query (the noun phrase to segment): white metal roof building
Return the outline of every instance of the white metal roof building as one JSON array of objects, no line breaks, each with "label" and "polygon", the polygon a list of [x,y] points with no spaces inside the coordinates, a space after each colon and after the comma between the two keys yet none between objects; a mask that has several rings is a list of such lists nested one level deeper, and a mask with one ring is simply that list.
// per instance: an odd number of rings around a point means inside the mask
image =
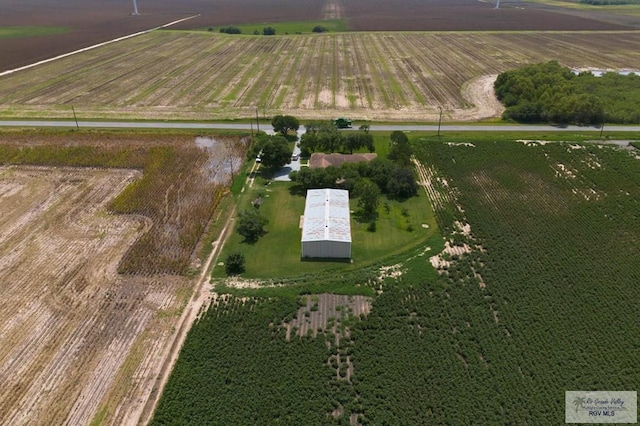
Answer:
[{"label": "white metal roof building", "polygon": [[329,189],[313,189],[307,191],[301,239],[303,258],[351,258],[351,241],[349,198],[347,190]]}]

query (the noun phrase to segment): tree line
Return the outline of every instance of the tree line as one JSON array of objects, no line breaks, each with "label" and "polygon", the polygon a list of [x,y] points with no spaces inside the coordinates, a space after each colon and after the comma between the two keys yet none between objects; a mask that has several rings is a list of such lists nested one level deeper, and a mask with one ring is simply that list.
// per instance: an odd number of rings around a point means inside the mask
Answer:
[{"label": "tree line", "polygon": [[[242,34],[242,30],[240,28],[231,26],[232,27],[221,27],[220,32],[224,34]],[[262,35],[276,35],[276,29],[272,27],[264,27],[262,30]],[[260,35],[260,32],[258,30],[254,30],[252,35]],[[213,27],[209,27],[208,31],[211,32],[213,31]]]},{"label": "tree line", "polygon": [[640,124],[640,111],[637,106],[640,101],[640,76],[634,74],[624,75],[614,72],[608,72],[599,77],[589,72],[574,73],[571,69],[562,66],[554,61],[546,63],[530,65],[500,74],[494,85],[496,95],[506,108],[502,116],[504,120],[528,123],[574,124],[583,125],[600,125],[604,123],[633,124]]},{"label": "tree line", "polygon": [[[391,148],[387,158],[376,158],[369,162],[344,163],[339,167],[313,168],[303,168],[299,171],[295,171],[290,174],[291,179],[304,189],[331,188],[346,189],[354,192],[354,196],[359,196],[359,189],[363,188],[363,181],[368,181],[376,185],[381,193],[395,199],[404,199],[417,195],[417,186],[411,166],[410,158],[412,152],[408,138],[403,132],[394,131],[390,138]],[[346,141],[353,135],[371,136],[367,131],[351,132],[345,137]]]},{"label": "tree line", "polygon": [[301,137],[300,146],[302,156],[307,157],[316,152],[327,152],[331,153],[338,152],[352,153],[362,148],[366,148],[370,153],[375,151],[374,141],[373,137],[369,132],[368,126],[364,125],[358,131],[352,132],[342,132],[330,121],[313,121],[306,124],[306,133]]},{"label": "tree line", "polygon": [[[389,198],[401,200],[416,196],[418,187],[410,164],[411,150],[408,138],[403,132],[396,131],[391,134],[391,148],[387,158],[376,158],[369,162],[345,163],[338,167],[331,166],[324,168],[303,168],[299,171],[294,171],[290,173],[291,180],[300,186],[302,190],[325,188],[347,189],[351,196],[359,199],[358,205],[361,209],[361,215],[363,219],[374,223],[377,216],[377,209],[379,205],[379,197],[382,193]],[[367,132],[351,132],[348,136],[360,134],[368,135]]]}]

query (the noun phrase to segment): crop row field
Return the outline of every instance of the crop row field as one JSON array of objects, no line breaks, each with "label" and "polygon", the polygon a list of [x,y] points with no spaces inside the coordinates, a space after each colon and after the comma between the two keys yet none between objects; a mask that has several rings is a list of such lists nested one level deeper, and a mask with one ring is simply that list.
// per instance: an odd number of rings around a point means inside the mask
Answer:
[{"label": "crop row field", "polygon": [[[59,0],[59,7],[51,8],[48,0],[22,0],[3,5],[0,27],[19,26],[22,37],[4,40],[0,30],[0,71],[11,69],[143,30],[153,28],[184,18],[191,18],[174,25],[175,29],[202,29],[249,24],[256,26],[259,31],[267,25],[278,28],[278,34],[310,31],[316,20],[338,20],[340,27],[352,31],[396,31],[543,30],[617,30],[638,28],[637,13],[632,7],[590,8],[565,1],[539,0],[543,5],[527,2],[503,2],[499,11],[494,9],[494,0],[481,1],[473,0],[395,0],[391,2],[380,0],[185,0],[178,1],[158,0],[149,3],[139,4],[139,15],[131,17],[132,3],[126,1],[91,3],[81,0]],[[296,30],[287,23],[306,21],[310,25]],[[51,33],[52,27],[64,27],[65,33]],[[41,31],[49,34],[45,38]]]},{"label": "crop row field", "polygon": [[[129,246],[145,231],[146,223],[140,217],[108,215],[105,204],[138,175],[137,171],[14,166],[2,166],[0,170],[0,269],[3,297],[0,301],[0,379],[3,385],[0,391],[0,424],[89,424],[98,412],[108,413],[115,422],[123,424],[137,418],[143,406],[130,403],[151,393],[163,346],[169,342],[176,316],[171,314],[185,302],[179,294],[189,287],[182,277],[124,277],[117,274],[118,263]],[[159,311],[167,312],[165,316],[155,315]]]},{"label": "crop row field", "polygon": [[343,114],[359,120],[436,120],[440,107],[448,120],[468,120],[499,116],[501,108],[493,95],[493,80],[498,73],[526,64],[554,60],[573,68],[640,69],[640,32],[518,32],[358,33],[276,36],[233,36],[204,32],[156,31],[151,33],[0,78],[0,117],[72,117],[72,105],[80,118],[196,119],[251,118],[257,114],[268,117],[282,112],[303,118],[327,118]]},{"label": "crop row field", "polygon": [[157,390],[160,374],[195,282],[186,276],[196,274],[201,264],[205,233],[232,174],[238,170],[246,149],[240,137],[215,138],[147,133],[35,132],[3,132],[0,136],[0,263],[0,281],[3,294],[0,311],[0,424],[135,424],[150,413],[149,401]]},{"label": "crop row field", "polygon": [[[434,203],[440,227],[447,232],[452,251],[440,268],[440,286],[411,289],[411,302],[404,305],[409,312],[418,312],[409,322],[426,336],[410,344],[414,353],[425,351],[425,360],[418,360],[414,371],[440,371],[427,379],[429,390],[421,389],[421,380],[411,378],[411,369],[397,362],[391,354],[375,361],[389,367],[388,379],[394,371],[407,380],[394,379],[406,389],[415,385],[415,398],[405,404],[432,411],[434,424],[478,422],[484,424],[515,423],[558,424],[564,420],[564,402],[559,396],[567,389],[632,389],[640,379],[636,368],[639,353],[634,347],[638,339],[636,303],[640,276],[640,229],[638,225],[640,162],[637,152],[589,143],[584,144],[538,141],[494,142],[489,140],[472,142],[462,139],[445,143],[421,144],[417,155],[429,171],[438,202]],[[391,416],[402,407],[370,393],[383,383],[373,374],[367,378],[360,376],[366,411],[376,416]],[[363,355],[372,355],[373,338],[366,329],[362,339]],[[377,354],[400,343],[377,339]],[[399,307],[389,300],[388,314],[395,316]],[[384,309],[374,302],[373,315],[384,315]],[[438,403],[443,399],[459,409],[451,410]],[[615,323],[615,332],[605,325]],[[458,389],[468,389],[463,397]]]}]

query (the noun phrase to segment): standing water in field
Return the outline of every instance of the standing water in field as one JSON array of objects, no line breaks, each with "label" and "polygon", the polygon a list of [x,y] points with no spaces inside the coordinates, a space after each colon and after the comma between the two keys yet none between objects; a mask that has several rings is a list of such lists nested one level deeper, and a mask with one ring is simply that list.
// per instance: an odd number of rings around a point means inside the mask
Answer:
[{"label": "standing water in field", "polygon": [[[202,149],[208,154],[208,159],[203,169],[203,173],[207,174],[210,181],[219,184],[226,184],[230,182],[234,174],[238,172],[242,163],[242,158],[235,146],[233,140],[221,140],[209,137],[195,137],[195,144]],[[247,143],[248,141],[243,138],[240,143]]]}]

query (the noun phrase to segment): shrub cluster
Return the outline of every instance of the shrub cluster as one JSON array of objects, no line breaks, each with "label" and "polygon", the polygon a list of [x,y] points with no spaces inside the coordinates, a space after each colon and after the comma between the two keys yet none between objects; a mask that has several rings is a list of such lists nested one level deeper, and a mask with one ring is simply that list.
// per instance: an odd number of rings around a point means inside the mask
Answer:
[{"label": "shrub cluster", "polygon": [[290,176],[292,181],[300,185],[303,190],[325,188],[347,189],[356,197],[360,196],[359,188],[364,188],[363,181],[370,181],[378,187],[381,193],[386,194],[389,198],[404,199],[417,195],[417,186],[413,172],[410,168],[401,166],[387,159],[376,158],[370,162],[350,163],[345,163],[338,167],[317,168],[313,169],[306,167],[298,171],[291,172]]},{"label": "shrub cluster", "polygon": [[306,125],[306,133],[302,135],[300,143],[301,154],[304,158],[315,152],[346,152],[353,153],[354,150],[365,148],[370,152],[375,152],[373,136],[366,130],[362,130],[355,132],[340,132],[330,120],[325,122],[311,122]]},{"label": "shrub cluster", "polygon": [[220,28],[219,32],[221,33],[232,34],[241,34],[241,32],[240,28],[232,26],[228,26],[230,27],[224,27]]},{"label": "shrub cluster", "polygon": [[640,123],[640,110],[636,107],[640,101],[640,76],[634,74],[626,75],[610,72],[598,77],[589,72],[577,74],[553,61],[547,63],[527,66],[500,74],[494,85],[496,96],[506,107],[502,119],[528,123],[577,124],[581,125],[600,124],[604,122],[634,124]]}]

